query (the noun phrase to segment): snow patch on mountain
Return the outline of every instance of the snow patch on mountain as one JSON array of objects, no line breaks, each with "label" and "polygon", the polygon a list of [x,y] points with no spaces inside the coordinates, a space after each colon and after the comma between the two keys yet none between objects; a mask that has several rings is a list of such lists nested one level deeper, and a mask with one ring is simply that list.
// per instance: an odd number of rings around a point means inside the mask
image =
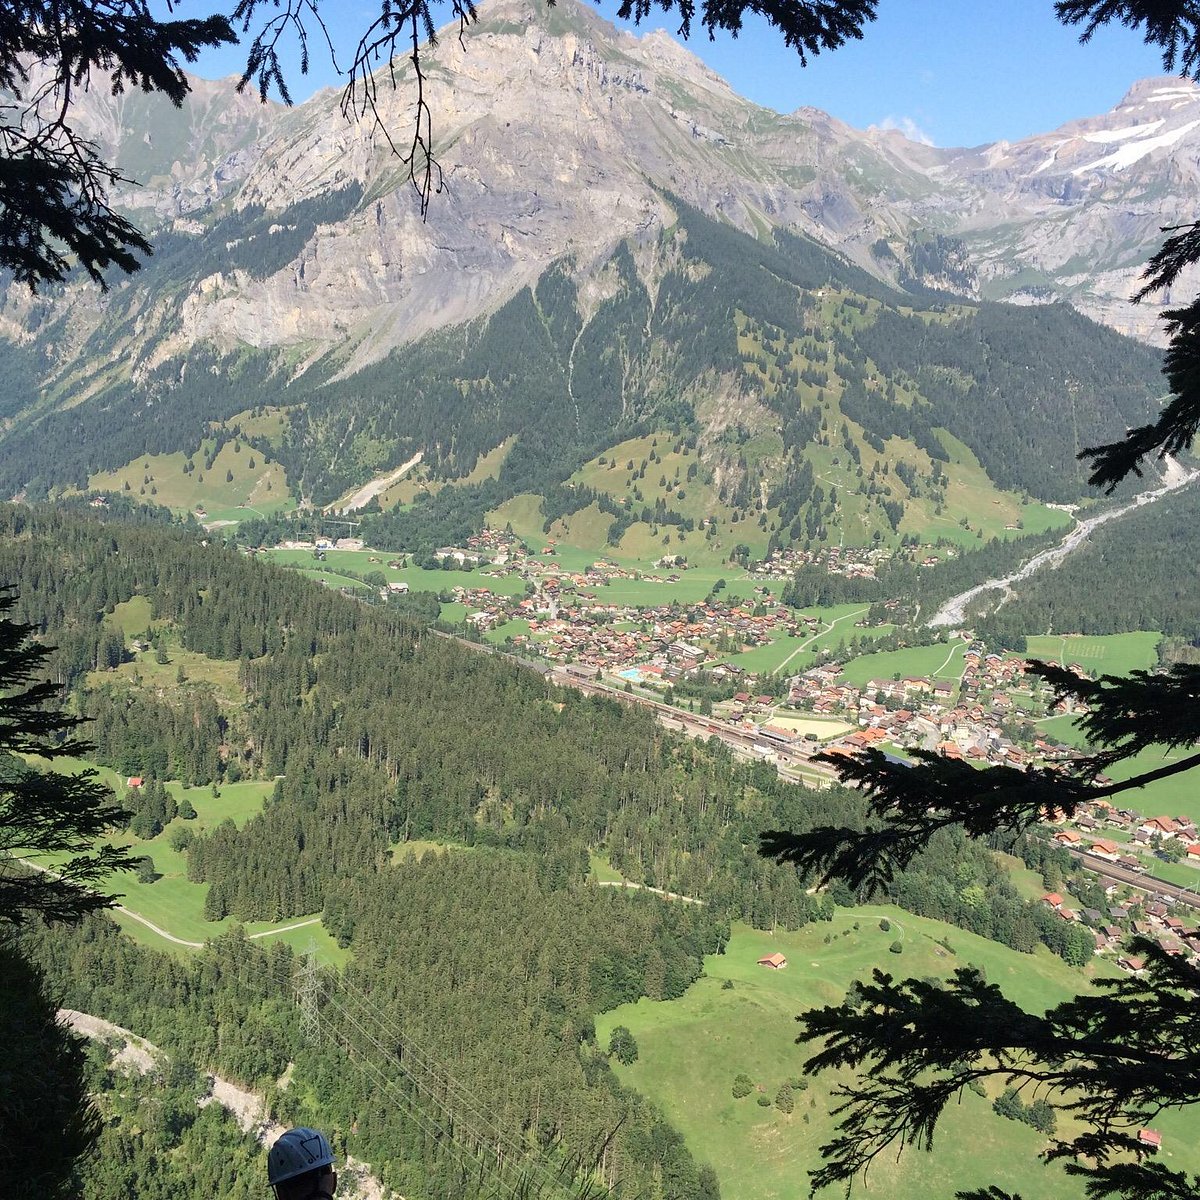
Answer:
[{"label": "snow patch on mountain", "polygon": [[1154,151],[1175,144],[1200,125],[1200,120],[1196,120],[1157,136],[1124,145],[1111,154],[1087,164],[1077,167],[1072,171],[1072,175],[1077,176],[1092,171],[1105,169],[1120,170],[1127,168]]},{"label": "snow patch on mountain", "polygon": [[1156,132],[1165,122],[1164,117],[1144,125],[1134,125],[1119,129],[1088,132],[1082,135],[1085,141],[1096,143],[1105,143],[1121,141],[1129,138]]}]

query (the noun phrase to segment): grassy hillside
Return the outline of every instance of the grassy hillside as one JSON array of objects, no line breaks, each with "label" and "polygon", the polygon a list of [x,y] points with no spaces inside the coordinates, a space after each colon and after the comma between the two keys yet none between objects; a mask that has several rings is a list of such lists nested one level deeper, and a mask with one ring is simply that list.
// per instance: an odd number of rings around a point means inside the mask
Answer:
[{"label": "grassy hillside", "polygon": [[[178,816],[156,837],[143,840],[126,831],[109,838],[113,844],[129,848],[135,857],[150,856],[158,877],[152,882],[141,882],[133,872],[114,874],[107,885],[118,895],[118,903],[130,912],[114,912],[112,916],[133,939],[154,949],[178,955],[192,955],[196,948],[179,942],[205,942],[238,923],[232,918],[212,922],[204,918],[204,903],[209,884],[188,881],[186,855],[172,847],[172,837],[183,827],[198,835],[229,819],[239,826],[256,814],[273,791],[274,782],[257,780],[223,784],[217,789],[204,787],[186,788],[176,781],[165,784],[177,801],[188,799],[198,815],[187,822]],[[323,961],[341,963],[347,957],[319,922],[320,913],[278,922],[255,921],[243,924],[247,933],[282,938],[297,948],[305,948],[313,940]],[[55,769],[69,773],[93,768],[120,798],[127,794],[126,781],[111,770],[82,759],[63,759],[55,761]],[[146,925],[147,921],[181,941],[174,941]]]},{"label": "grassy hillside", "polygon": [[[705,959],[705,974],[681,999],[661,1002],[641,1001],[606,1014],[597,1022],[600,1042],[606,1046],[614,1025],[629,1027],[639,1047],[639,1059],[629,1066],[612,1063],[620,1078],[658,1102],[698,1156],[714,1164],[724,1195],[742,1200],[801,1200],[809,1194],[807,1170],[818,1163],[818,1146],[831,1134],[832,1079],[821,1076],[796,1093],[791,1115],[758,1104],[759,1094],[773,1100],[781,1083],[801,1076],[805,1050],[795,1044],[795,1014],[806,1008],[840,1001],[852,979],[867,977],[872,968],[912,975],[946,975],[960,965],[975,964],[1019,1004],[1044,1009],[1087,985],[1086,977],[1045,952],[1028,957],[952,927],[888,907],[839,910],[832,924],[818,923],[795,933],[771,934],[736,925],[725,954]],[[861,1188],[863,1193],[898,1200],[948,1196],[958,1189],[995,1183],[1028,1199],[1082,1197],[1082,1187],[1056,1167],[1044,1167],[1036,1158],[1046,1140],[1029,1128],[993,1114],[988,1099],[969,1093],[947,1113],[931,1156],[919,1151],[881,1156]],[[1200,1115],[1193,1112],[1172,1123],[1167,1145],[1173,1167],[1200,1165],[1200,1154],[1186,1132]],[[787,955],[788,967],[776,972],[756,965],[758,957],[777,951]],[[757,1089],[742,1099],[732,1097],[733,1078],[744,1071]],[[888,952],[894,940],[902,944],[901,955]]]},{"label": "grassy hillside", "polygon": [[[218,446],[215,440],[203,442],[195,451],[142,456],[115,470],[95,473],[88,478],[88,489],[130,495],[149,503],[156,503],[179,513],[203,511],[205,521],[237,522],[249,515],[268,515],[295,509],[283,468],[277,461],[269,461],[262,452],[232,439]],[[263,417],[259,423],[278,422],[278,409],[274,417]]]}]

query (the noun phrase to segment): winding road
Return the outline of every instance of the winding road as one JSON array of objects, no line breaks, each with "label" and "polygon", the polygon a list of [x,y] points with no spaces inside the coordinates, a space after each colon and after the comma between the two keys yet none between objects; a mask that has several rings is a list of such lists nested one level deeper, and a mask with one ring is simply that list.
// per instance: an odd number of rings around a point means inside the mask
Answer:
[{"label": "winding road", "polygon": [[1079,521],[1058,545],[1042,551],[1030,559],[1016,571],[1008,575],[985,581],[949,599],[926,623],[931,627],[962,625],[966,620],[966,611],[971,602],[986,592],[998,589],[1004,590],[1001,605],[1008,597],[1012,584],[1023,580],[1044,567],[1056,565],[1086,542],[1092,530],[1183,487],[1200,477],[1200,469],[1186,470],[1173,460],[1168,460],[1164,483],[1160,487],[1141,493],[1130,502]]}]

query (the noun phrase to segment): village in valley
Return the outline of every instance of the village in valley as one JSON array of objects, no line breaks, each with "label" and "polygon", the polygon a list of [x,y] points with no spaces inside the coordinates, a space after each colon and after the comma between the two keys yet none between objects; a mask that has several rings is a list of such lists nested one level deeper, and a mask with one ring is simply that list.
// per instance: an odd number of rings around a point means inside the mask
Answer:
[{"label": "village in valley", "polygon": [[[1085,752],[1073,723],[1085,710],[1055,697],[1022,655],[990,647],[967,629],[951,629],[912,646],[897,635],[904,612],[897,600],[802,611],[783,604],[778,593],[799,566],[817,566],[832,575],[871,578],[893,551],[878,546],[778,552],[763,562],[729,567],[729,579],[715,578],[701,599],[688,599],[686,559],[668,554],[649,570],[603,557],[577,565],[549,538],[535,551],[510,530],[485,529],[459,546],[440,547],[420,568],[443,573],[450,587],[442,588],[467,638],[537,664],[558,681],[654,707],[661,719],[693,736],[722,738],[738,754],[771,763],[785,776],[820,787],[835,778],[828,758],[872,748],[904,762],[917,750],[977,766],[1061,769]],[[1133,934],[1154,938],[1171,953],[1200,956],[1200,938],[1188,936],[1174,906],[1187,892],[1200,891],[1200,832],[1187,816],[1143,813],[1099,800],[1078,810],[1071,820],[1051,813],[1052,840],[1100,876],[1105,904],[1083,904],[1049,889],[1039,899],[1062,919],[1088,927],[1097,950],[1127,971],[1139,972],[1144,963],[1124,947]],[[407,557],[380,558],[354,539],[289,544],[279,550],[309,552],[320,563],[331,553],[355,552],[384,600],[409,593],[412,566]],[[937,562],[933,547],[909,547],[917,562]]]}]

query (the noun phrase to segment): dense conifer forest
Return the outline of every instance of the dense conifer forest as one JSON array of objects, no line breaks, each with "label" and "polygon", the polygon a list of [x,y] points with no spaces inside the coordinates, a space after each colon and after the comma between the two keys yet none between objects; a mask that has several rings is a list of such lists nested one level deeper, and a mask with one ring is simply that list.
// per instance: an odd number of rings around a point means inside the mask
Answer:
[{"label": "dense conifer forest", "polygon": [[[720,951],[734,918],[762,928],[797,928],[857,899],[892,899],[917,913],[948,920],[1028,953],[1042,940],[1069,962],[1083,963],[1091,953],[1016,893],[987,849],[950,832],[941,836],[884,893],[810,892],[808,880],[756,852],[761,830],[863,820],[862,797],[840,788],[814,792],[781,780],[768,765],[731,762],[728,750],[668,735],[644,711],[554,687],[544,676],[448,638],[399,611],[350,599],[135,509],[103,518],[87,509],[0,507],[0,574],[20,587],[20,614],[59,647],[54,668],[67,701],[95,717],[96,759],[122,772],[149,776],[130,819],[139,831],[185,822],[160,782],[171,777],[203,785],[240,777],[276,780],[260,814],[189,840],[188,875],[207,884],[206,916],[275,921],[316,911],[352,958],[345,977],[381,1012],[456,1070],[503,1127],[552,1157],[582,1159],[606,1145],[603,1173],[630,1192],[683,1199],[715,1196],[715,1180],[653,1108],[615,1083],[592,1029],[596,1014],[633,999],[678,997],[698,975],[704,954]],[[194,1062],[250,1084],[270,1084],[292,1060],[303,1083],[278,1101],[285,1119],[334,1126],[402,1192],[419,1184],[434,1194],[471,1195],[445,1147],[400,1119],[334,1044],[317,1051],[299,1044],[290,1007],[290,950],[221,942],[188,966],[136,946],[100,918],[73,932],[33,936],[31,945],[65,1003],[115,1020]],[[108,615],[137,595],[149,599],[154,623],[167,623],[189,651],[237,665],[238,705],[200,682],[155,691],[108,670],[125,652]],[[698,897],[704,905],[676,904],[588,884],[590,853],[602,849],[624,877]],[[405,842],[436,838],[452,846],[442,854],[404,855]],[[1036,863],[1045,852],[1033,844],[1015,847]]]}]

